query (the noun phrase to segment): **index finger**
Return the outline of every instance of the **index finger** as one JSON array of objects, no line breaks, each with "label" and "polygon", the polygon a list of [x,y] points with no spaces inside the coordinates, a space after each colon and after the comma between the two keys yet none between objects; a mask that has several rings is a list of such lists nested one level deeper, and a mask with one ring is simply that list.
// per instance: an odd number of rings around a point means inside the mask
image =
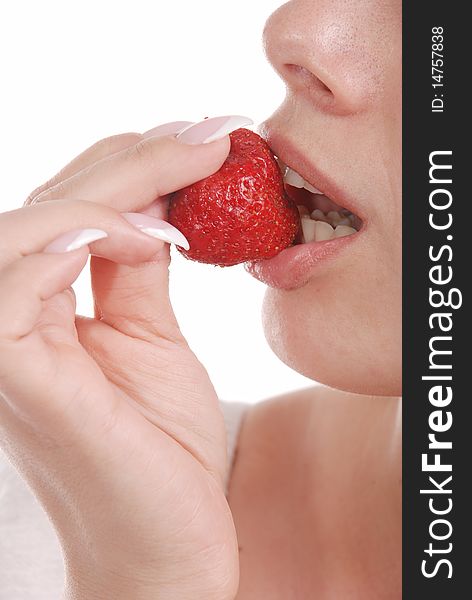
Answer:
[{"label": "index finger", "polygon": [[[230,151],[230,140],[227,134],[231,132],[226,130],[220,139],[207,143],[185,143],[172,136],[144,138],[136,144],[96,163],[41,194],[36,201],[49,200],[59,198],[66,199],[83,198],[93,202],[110,205],[119,211],[135,211],[145,208],[158,198],[194,183],[216,172],[222,165]],[[231,131],[238,128],[242,123],[233,121]]]},{"label": "index finger", "polygon": [[96,162],[106,157],[123,150],[139,142],[143,137],[160,136],[176,134],[193,123],[186,121],[175,121],[160,125],[142,134],[132,132],[119,134],[99,140],[72,160],[54,176],[38,187],[30,194],[24,204],[25,207],[36,202],[36,198],[43,192],[78,173],[78,172]]},{"label": "index finger", "polygon": [[98,141],[77,156],[55,175],[30,193],[23,206],[28,206],[35,203],[39,195],[61,182],[71,177],[90,165],[108,156],[124,149],[139,142],[144,137],[140,134],[131,132],[115,135]]}]

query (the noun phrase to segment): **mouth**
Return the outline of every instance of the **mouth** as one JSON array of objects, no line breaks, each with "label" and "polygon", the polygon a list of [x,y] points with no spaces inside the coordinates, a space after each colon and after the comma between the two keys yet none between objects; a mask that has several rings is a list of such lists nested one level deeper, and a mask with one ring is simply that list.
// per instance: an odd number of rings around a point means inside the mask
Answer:
[{"label": "mouth", "polygon": [[365,228],[365,219],[355,212],[354,204],[349,197],[313,165],[287,140],[277,136],[263,127],[260,133],[268,143],[275,156],[284,179],[284,186],[287,194],[297,206],[300,216],[301,226],[299,234],[292,246],[271,259],[251,262],[246,264],[246,270],[258,279],[271,287],[289,290],[303,287],[317,271],[322,271],[324,265],[330,263],[347,247],[357,240]]},{"label": "mouth", "polygon": [[313,242],[322,242],[356,234],[362,227],[362,219],[350,210],[336,203],[319,189],[309,182],[293,168],[286,165],[279,157],[276,158],[284,178],[284,185],[286,193],[296,204],[300,215],[301,223],[300,237],[295,242],[302,245]]}]

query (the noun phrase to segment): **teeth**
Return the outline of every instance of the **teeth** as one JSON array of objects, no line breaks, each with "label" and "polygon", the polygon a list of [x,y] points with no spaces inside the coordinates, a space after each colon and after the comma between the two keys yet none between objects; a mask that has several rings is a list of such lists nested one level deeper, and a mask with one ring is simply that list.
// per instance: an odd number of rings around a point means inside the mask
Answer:
[{"label": "teeth", "polygon": [[322,192],[313,186],[309,183],[305,181],[304,186],[305,189],[312,193],[317,194],[322,194]]},{"label": "teeth", "polygon": [[317,221],[322,221],[330,224],[334,228],[341,226],[353,227],[355,217],[351,213],[347,214],[335,211],[331,211],[326,214],[320,209],[313,210],[310,215],[308,209],[303,205],[298,205],[297,207],[301,217],[305,217],[310,216],[311,219]]},{"label": "teeth", "polygon": [[[303,205],[299,205],[297,206],[300,216],[309,216],[309,212],[307,208]],[[348,224],[350,224],[349,221]]]},{"label": "teeth", "polygon": [[295,171],[288,166],[284,178],[285,182],[297,188],[303,188],[305,185],[305,181],[303,177],[302,177]]},{"label": "teeth", "polygon": [[311,213],[311,217],[313,220],[322,221],[327,221],[327,217],[325,215],[320,209],[316,209]]},{"label": "teeth", "polygon": [[315,241],[325,241],[333,238],[334,232],[333,227],[327,223],[320,221],[314,221],[315,225]]},{"label": "teeth", "polygon": [[334,211],[331,211],[326,214],[328,222],[334,225],[334,226],[338,225],[342,218],[342,217],[338,212]]},{"label": "teeth", "polygon": [[286,171],[287,167],[283,161],[277,157],[275,157],[276,160],[283,175]]},{"label": "teeth", "polygon": [[286,168],[284,176],[284,181],[290,185],[300,189],[304,188],[308,191],[315,194],[321,194],[323,193],[308,182],[298,173],[294,170],[287,166]]},{"label": "teeth", "polygon": [[336,238],[348,236],[354,233],[356,233],[356,230],[352,227],[342,225],[338,225],[335,230],[334,233],[334,237]]},{"label": "teeth", "polygon": [[316,231],[316,227],[319,223],[308,218],[302,218],[301,221],[303,236],[305,243],[307,243],[315,241]]},{"label": "teeth", "polygon": [[327,215],[319,209],[315,209],[310,215],[308,209],[302,205],[297,206],[300,215],[304,242],[306,243],[314,241],[325,241],[334,238],[344,237],[358,232],[353,226],[354,215],[347,213],[343,208],[343,212],[330,211]]}]

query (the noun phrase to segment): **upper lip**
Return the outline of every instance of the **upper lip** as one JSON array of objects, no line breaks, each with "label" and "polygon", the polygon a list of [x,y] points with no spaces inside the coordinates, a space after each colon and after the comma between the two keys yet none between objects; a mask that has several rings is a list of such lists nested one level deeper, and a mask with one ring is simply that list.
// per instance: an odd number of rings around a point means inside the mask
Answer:
[{"label": "upper lip", "polygon": [[268,123],[264,123],[260,127],[259,135],[265,139],[274,154],[289,167],[299,173],[302,177],[334,202],[358,216],[362,221],[364,226],[366,222],[366,218],[362,213],[362,208],[352,199],[347,191],[343,189],[329,176],[323,172],[301,152],[297,148],[288,138],[276,132],[270,127]]}]

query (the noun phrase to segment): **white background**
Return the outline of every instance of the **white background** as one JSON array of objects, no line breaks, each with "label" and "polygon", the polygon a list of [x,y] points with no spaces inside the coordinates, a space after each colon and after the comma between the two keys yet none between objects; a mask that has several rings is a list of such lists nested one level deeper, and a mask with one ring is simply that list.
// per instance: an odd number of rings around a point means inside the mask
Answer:
[{"label": "white background", "polygon": [[[207,116],[238,114],[250,116],[257,124],[267,118],[284,99],[284,87],[267,62],[262,49],[261,36],[264,23],[270,13],[283,3],[278,0],[141,0],[113,1],[18,0],[0,3],[1,108],[0,117],[1,212],[20,207],[29,193],[87,147],[99,139],[124,131],[144,131],[162,123],[175,120],[197,121]],[[265,341],[260,321],[260,309],[265,287],[246,274],[242,266],[224,269],[188,262],[174,251],[171,273],[173,303],[183,331],[192,347],[207,368],[221,399],[252,402],[313,383],[288,369],[272,354]],[[90,315],[92,310],[88,273],[86,269],[75,284],[79,313]]]}]

